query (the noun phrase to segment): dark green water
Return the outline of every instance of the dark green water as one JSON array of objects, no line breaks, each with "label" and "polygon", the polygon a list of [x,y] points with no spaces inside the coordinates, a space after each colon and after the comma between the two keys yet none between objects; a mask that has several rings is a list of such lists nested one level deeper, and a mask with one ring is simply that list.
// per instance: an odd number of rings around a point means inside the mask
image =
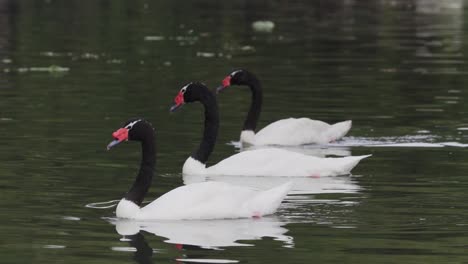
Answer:
[{"label": "dark green water", "polygon": [[[468,172],[467,133],[468,121],[466,60],[468,55],[468,4],[461,0],[365,1],[122,1],[0,0],[0,254],[2,263],[166,263],[188,259],[203,260],[212,259],[256,263],[461,263],[468,261]],[[147,201],[182,184],[181,165],[199,142],[202,128],[202,108],[198,105],[187,106],[176,114],[169,114],[168,110],[178,90],[189,81],[201,80],[211,87],[218,85],[225,75],[240,66],[256,73],[264,85],[265,97],[260,127],[281,118],[305,116],[329,122],[353,119],[353,127],[349,135],[331,149],[345,155],[374,154],[354,169],[351,177],[297,180],[297,189],[289,196],[276,215],[259,219],[194,222],[134,223],[109,223],[115,209],[86,208],[86,204],[119,199],[129,187],[137,170],[140,152],[138,144],[123,144],[111,152],[104,151],[113,131],[129,117],[143,116],[157,127],[158,171]],[[221,125],[218,143],[209,162],[214,163],[238,151],[229,143],[237,140],[249,100],[248,90],[234,89],[220,96]],[[256,20],[272,20],[276,25],[272,33],[255,32],[250,25]],[[122,238],[114,224],[119,228],[143,228],[138,235]],[[318,149],[312,145],[295,150],[309,153]],[[374,146],[382,143],[391,145],[386,147]]]}]

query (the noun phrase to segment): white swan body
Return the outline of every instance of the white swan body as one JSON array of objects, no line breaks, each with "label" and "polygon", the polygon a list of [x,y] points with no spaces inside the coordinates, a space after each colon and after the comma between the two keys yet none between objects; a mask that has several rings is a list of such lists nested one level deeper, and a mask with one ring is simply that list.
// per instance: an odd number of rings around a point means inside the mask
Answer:
[{"label": "white swan body", "polygon": [[183,182],[187,185],[200,182],[204,182],[212,180],[242,186],[261,189],[268,189],[291,181],[294,185],[288,195],[307,195],[314,194],[337,193],[358,193],[362,188],[358,183],[355,177],[344,176],[332,177],[321,177],[317,178],[305,177],[260,177],[238,176],[214,175],[210,176],[204,175],[193,175],[183,174]]},{"label": "white swan body", "polygon": [[117,217],[141,220],[178,220],[201,219],[225,219],[240,218],[259,217],[275,213],[277,209],[291,188],[292,184],[288,183],[282,185],[268,190],[262,191],[246,187],[243,187],[221,182],[203,182],[182,186],[170,191],[144,207],[140,208],[134,203],[123,198],[119,203],[116,210]]},{"label": "white swan body", "polygon": [[345,135],[350,129],[352,125],[352,121],[350,120],[337,123],[332,125],[318,120],[314,120],[307,118],[289,118],[285,119],[279,120],[270,124],[256,133],[251,130],[245,130],[241,132],[240,140],[242,144],[257,145],[285,145],[294,146],[308,144],[326,144],[339,139]]},{"label": "white swan body", "polygon": [[183,174],[194,175],[218,175],[241,176],[280,176],[317,177],[334,176],[350,174],[350,171],[363,159],[372,155],[343,157],[337,158],[321,158],[310,156],[287,150],[275,148],[267,148],[263,149],[257,149],[244,151],[231,156],[206,169],[202,163],[189,156],[183,167]]}]

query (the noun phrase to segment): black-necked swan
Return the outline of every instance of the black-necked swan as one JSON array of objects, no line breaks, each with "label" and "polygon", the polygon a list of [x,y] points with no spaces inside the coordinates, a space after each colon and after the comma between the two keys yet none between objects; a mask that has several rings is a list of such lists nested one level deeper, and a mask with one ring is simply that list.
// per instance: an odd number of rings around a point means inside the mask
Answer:
[{"label": "black-necked swan", "polygon": [[115,131],[112,135],[115,139],[107,145],[108,150],[121,142],[129,140],[141,142],[142,156],[139,172],[132,186],[118,204],[116,210],[116,216],[120,218],[126,218],[142,220],[170,219],[174,220],[195,219],[213,219],[257,217],[274,213],[282,202],[291,187],[291,182],[271,189],[262,191],[250,188],[233,185],[221,182],[210,182],[196,183],[179,187],[166,193],[144,207],[140,207],[151,184],[154,173],[156,157],[154,129],[150,123],[142,119],[133,119],[126,122],[124,126]]},{"label": "black-necked swan", "polygon": [[205,122],[202,142],[200,144],[197,150],[188,158],[184,164],[183,169],[183,174],[206,175],[259,176],[308,176],[315,177],[345,175],[350,173],[351,169],[357,165],[361,160],[371,155],[345,157],[339,158],[321,158],[310,156],[287,150],[276,148],[270,148],[249,150],[238,153],[227,158],[214,165],[207,168],[206,163],[214,148],[217,136],[219,123],[218,108],[215,95],[202,83],[194,82],[186,85],[182,88],[174,99],[175,105],[171,107],[171,112],[184,104],[198,101],[203,104],[205,111]]},{"label": "black-necked swan", "polygon": [[291,146],[309,144],[326,144],[339,139],[348,133],[351,127],[353,121],[349,120],[331,125],[322,121],[305,118],[289,118],[276,121],[268,125],[257,132],[255,132],[260,114],[262,105],[262,87],[260,82],[254,74],[246,70],[237,70],[225,77],[222,82],[222,85],[217,88],[217,93],[232,85],[245,85],[250,88],[252,95],[251,105],[244,123],[240,138],[241,143],[249,145],[286,145]]}]

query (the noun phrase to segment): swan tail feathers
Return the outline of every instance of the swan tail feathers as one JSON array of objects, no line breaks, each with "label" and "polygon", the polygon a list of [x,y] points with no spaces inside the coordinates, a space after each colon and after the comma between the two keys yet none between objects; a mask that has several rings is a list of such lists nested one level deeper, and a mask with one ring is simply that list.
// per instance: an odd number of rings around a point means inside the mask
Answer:
[{"label": "swan tail feathers", "polygon": [[293,185],[291,181],[281,185],[267,190],[263,191],[255,196],[249,203],[251,208],[249,208],[252,213],[252,217],[259,217],[265,215],[269,215],[275,213],[280,205],[291,189]]},{"label": "swan tail feathers", "polygon": [[346,159],[346,163],[344,167],[343,168],[343,174],[349,174],[354,167],[362,160],[371,156],[373,156],[370,154],[368,155],[354,156],[342,158],[345,159]]},{"label": "swan tail feathers", "polygon": [[327,137],[329,140],[329,142],[332,142],[337,140],[343,137],[348,133],[351,128],[352,124],[352,121],[350,120],[346,120],[348,121],[339,122],[332,125],[331,126],[328,130],[327,133]]}]

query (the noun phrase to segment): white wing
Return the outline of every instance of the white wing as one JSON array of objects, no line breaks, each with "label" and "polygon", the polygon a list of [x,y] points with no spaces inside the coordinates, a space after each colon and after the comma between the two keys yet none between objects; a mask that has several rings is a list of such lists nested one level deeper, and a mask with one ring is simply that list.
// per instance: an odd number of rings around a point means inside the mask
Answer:
[{"label": "white wing", "polygon": [[220,182],[203,182],[179,187],[163,195],[140,210],[136,217],[138,219],[216,219],[236,218],[253,217],[273,214],[277,209],[287,194],[291,187],[291,183],[284,184],[280,186],[264,191],[255,190],[251,188],[238,186]]},{"label": "white wing", "polygon": [[277,148],[266,148],[264,149],[257,149],[244,151],[227,158],[217,164],[207,168],[205,174],[210,175],[218,175],[269,176],[297,176],[304,177],[308,176],[313,177],[336,176],[349,174],[352,169],[363,159],[371,155],[334,158],[320,158],[306,155],[299,153]]},{"label": "white wing", "polygon": [[318,144],[325,144],[338,139],[344,136],[348,132],[351,127],[352,123],[351,121],[345,121],[331,125],[321,121],[307,118],[290,118],[279,120],[270,124],[256,133],[253,144],[258,145],[300,145],[317,143]]},{"label": "white wing", "polygon": [[257,188],[262,189],[266,189],[283,184],[287,182],[292,182],[293,186],[289,194],[295,195],[333,193],[355,193],[361,190],[361,188],[353,177],[346,176],[336,177],[321,177],[317,178],[303,177],[260,177],[238,176],[216,175],[209,176],[203,175],[193,175],[183,174],[183,180],[186,185],[210,180],[224,182],[237,185]]}]

